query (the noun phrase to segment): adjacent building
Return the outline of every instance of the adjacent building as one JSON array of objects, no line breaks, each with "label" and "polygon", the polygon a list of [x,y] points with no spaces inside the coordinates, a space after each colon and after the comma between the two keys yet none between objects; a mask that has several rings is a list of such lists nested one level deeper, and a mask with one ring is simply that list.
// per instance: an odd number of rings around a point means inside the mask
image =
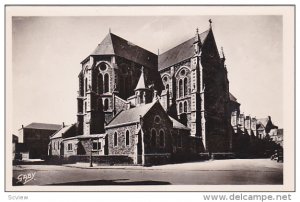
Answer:
[{"label": "adjacent building", "polygon": [[21,129],[19,129],[19,139],[18,143],[16,147],[17,151],[25,154],[24,157],[32,159],[38,159],[45,158],[48,154],[48,145],[50,141],[50,136],[53,134],[63,126],[61,125],[56,124],[40,123],[36,123],[34,122],[24,127],[23,124]]},{"label": "adjacent building", "polygon": [[275,128],[276,129],[271,129],[270,132],[270,137],[274,142],[278,144],[282,147],[283,147],[283,129],[279,129]]}]

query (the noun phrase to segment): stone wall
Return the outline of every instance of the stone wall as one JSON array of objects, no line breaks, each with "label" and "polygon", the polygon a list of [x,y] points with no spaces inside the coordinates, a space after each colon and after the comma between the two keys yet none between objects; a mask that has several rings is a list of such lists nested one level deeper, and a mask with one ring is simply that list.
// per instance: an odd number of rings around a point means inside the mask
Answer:
[{"label": "stone wall", "polygon": [[[77,150],[78,144],[77,146],[78,140],[76,139],[73,139],[69,140],[65,140],[63,143],[64,147],[63,145],[64,152],[63,152],[65,157],[67,157],[73,155],[77,155]],[[70,147],[73,147],[69,150],[68,144],[69,146],[69,144],[73,146]]]},{"label": "stone wall", "polygon": [[121,110],[125,110],[129,108],[129,103],[128,103],[124,100],[120,98],[117,96],[115,96],[115,112],[117,113],[121,111]]},{"label": "stone wall", "polygon": [[[106,130],[108,137],[108,149],[109,155],[127,155],[131,157],[132,157],[137,154],[136,153],[135,149],[135,145],[137,141],[137,137],[136,133],[137,127],[136,123],[131,125],[123,126],[115,128],[108,129]],[[129,145],[126,145],[126,139],[125,139],[127,129],[129,132]],[[117,144],[115,147],[114,142],[114,137],[115,131],[117,134]]]},{"label": "stone wall", "polygon": [[[172,153],[172,137],[171,133],[172,127],[172,123],[165,112],[160,104],[155,104],[143,119],[143,126],[145,149],[145,154],[154,154],[156,153],[161,154],[168,153]],[[163,131],[164,135],[164,141],[163,139],[164,144],[161,144],[160,137],[160,132]],[[155,134],[151,131],[156,131],[156,138],[152,135]],[[155,142],[153,141],[156,140]]]},{"label": "stone wall", "polygon": [[171,162],[171,154],[169,153],[165,153],[167,154],[146,154],[145,157],[145,164],[148,165],[156,165],[167,164]]},{"label": "stone wall", "polygon": [[[133,159],[125,155],[126,156],[122,155],[93,155],[92,158],[92,162],[95,164],[106,165],[110,165],[133,164]],[[64,159],[64,163],[70,163],[83,162],[87,163],[90,162],[91,157],[88,155],[73,155]]]}]

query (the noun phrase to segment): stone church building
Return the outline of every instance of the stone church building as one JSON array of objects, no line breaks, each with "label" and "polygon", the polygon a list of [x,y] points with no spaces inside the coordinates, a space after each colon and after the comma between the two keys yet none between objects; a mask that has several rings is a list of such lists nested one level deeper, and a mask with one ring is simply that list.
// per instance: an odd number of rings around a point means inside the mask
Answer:
[{"label": "stone church building", "polygon": [[[55,135],[49,145],[52,154],[68,157],[74,155],[87,155],[91,154],[102,156],[127,156],[136,164],[150,164],[168,162],[177,156],[187,157],[195,154],[216,152],[220,153],[230,152],[232,148],[232,139],[231,114],[239,105],[229,92],[229,84],[224,53],[218,51],[210,21],[209,29],[201,33],[196,30],[195,36],[161,54],[157,55],[142,48],[110,32],[106,36],[93,52],[81,62],[82,68],[79,74],[79,88],[77,100],[78,105],[77,124],[65,127],[63,132]],[[53,142],[57,145],[58,151],[54,152]],[[76,131],[68,135],[68,130]]]}]

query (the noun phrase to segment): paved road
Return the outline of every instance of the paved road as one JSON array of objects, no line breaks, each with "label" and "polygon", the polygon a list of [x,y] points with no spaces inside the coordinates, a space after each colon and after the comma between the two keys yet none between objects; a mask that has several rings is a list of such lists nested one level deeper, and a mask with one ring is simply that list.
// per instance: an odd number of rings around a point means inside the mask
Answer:
[{"label": "paved road", "polygon": [[[22,181],[23,185],[26,177],[29,181],[24,185],[142,185],[205,185],[226,185],[230,184],[234,185],[251,184],[261,185],[266,184],[283,184],[283,164],[267,159],[233,159],[231,160],[219,160],[209,161],[167,165],[147,167],[133,166],[116,166],[112,167],[104,166],[96,166],[90,169],[87,164],[79,164],[59,166],[55,165],[28,165],[14,166],[13,176],[16,183],[22,174],[26,176]],[[30,173],[35,176],[31,181]]]}]

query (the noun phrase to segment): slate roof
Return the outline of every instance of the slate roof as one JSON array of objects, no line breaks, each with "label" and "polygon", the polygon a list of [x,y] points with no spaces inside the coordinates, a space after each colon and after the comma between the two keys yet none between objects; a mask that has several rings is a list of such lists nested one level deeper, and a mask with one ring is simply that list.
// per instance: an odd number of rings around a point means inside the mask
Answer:
[{"label": "slate roof", "polygon": [[136,123],[140,121],[140,116],[143,117],[152,107],[156,102],[151,103],[147,104],[137,107],[122,111],[106,126],[108,128],[110,127],[128,123]]},{"label": "slate roof", "polygon": [[173,123],[173,128],[180,129],[191,130],[189,128],[181,123],[175,119],[169,116],[169,117]]},{"label": "slate roof", "polygon": [[142,89],[146,89],[146,87],[144,73],[143,69],[142,69],[140,77],[136,87],[135,90]]},{"label": "slate roof", "polygon": [[61,125],[56,124],[40,123],[34,122],[30,124],[24,127],[24,128],[29,129],[36,129],[51,130],[58,130],[63,126]]},{"label": "slate roof", "polygon": [[79,135],[72,137],[64,138],[63,141],[74,139],[85,139],[100,138],[106,138],[104,137],[108,134],[104,133],[102,134],[97,134],[83,135]]},{"label": "slate roof", "polygon": [[157,55],[134,44],[114,34],[110,33],[109,33],[90,55],[116,55],[135,62],[144,66],[157,69],[157,59],[158,61]]},{"label": "slate roof", "polygon": [[261,119],[257,119],[257,122],[261,124],[262,124],[265,128],[268,123],[269,119],[267,118],[259,118]]},{"label": "slate roof", "polygon": [[50,139],[61,138],[65,132],[66,132],[74,125],[70,125],[68,126],[64,126],[66,127],[62,128],[53,134],[50,138]]},{"label": "slate roof", "polygon": [[[195,40],[195,37],[192,38],[165,52],[159,55],[158,58],[158,69],[159,71],[178,63],[182,61],[192,57],[194,54],[194,49],[193,44]],[[207,36],[210,30],[210,29],[200,34],[200,39],[202,44],[204,43]]]},{"label": "slate roof", "polygon": [[263,124],[260,123],[256,125],[258,126],[257,129],[258,130],[264,130],[265,128]]}]

